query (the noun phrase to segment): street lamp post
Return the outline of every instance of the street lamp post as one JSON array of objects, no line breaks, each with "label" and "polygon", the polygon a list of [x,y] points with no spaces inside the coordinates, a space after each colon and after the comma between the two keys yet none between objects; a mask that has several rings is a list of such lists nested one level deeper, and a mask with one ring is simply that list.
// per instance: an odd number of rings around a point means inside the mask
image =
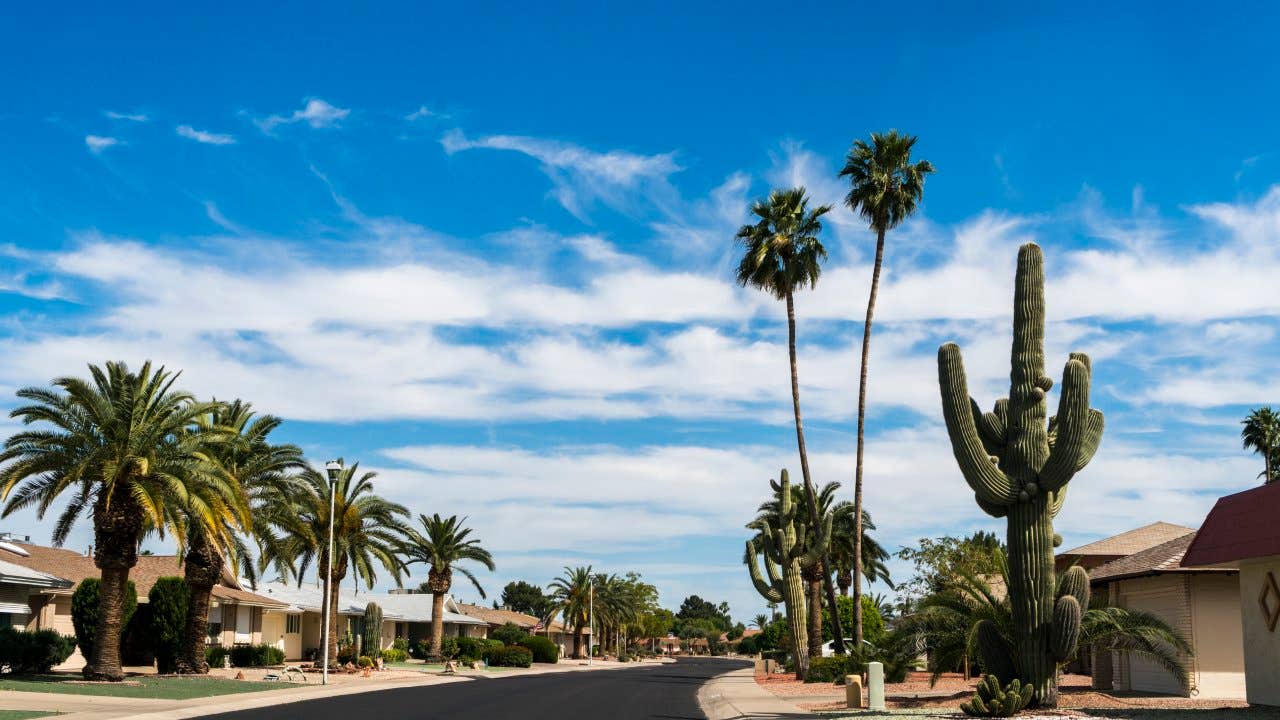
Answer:
[{"label": "street lamp post", "polygon": [[588,649],[588,666],[592,664],[594,645],[594,583],[593,579],[589,581],[589,626]]},{"label": "street lamp post", "polygon": [[323,602],[324,612],[324,637],[322,683],[327,685],[329,662],[330,633],[331,600],[332,568],[334,561],[333,555],[334,535],[334,516],[335,508],[336,482],[343,468],[343,459],[327,461],[325,467],[329,483],[330,502],[328,543],[327,548],[327,563]]}]

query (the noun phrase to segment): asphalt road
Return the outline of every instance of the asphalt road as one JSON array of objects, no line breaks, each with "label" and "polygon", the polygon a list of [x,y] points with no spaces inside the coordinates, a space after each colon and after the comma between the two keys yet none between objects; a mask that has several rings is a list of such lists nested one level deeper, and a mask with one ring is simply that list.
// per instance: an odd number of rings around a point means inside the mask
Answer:
[{"label": "asphalt road", "polygon": [[609,720],[706,720],[698,706],[695,693],[711,677],[746,666],[744,662],[704,658],[682,658],[675,664],[643,664],[632,668],[586,672],[571,672],[499,678],[371,692],[209,716],[218,720],[373,720],[378,717],[400,720],[587,720],[598,718]]}]

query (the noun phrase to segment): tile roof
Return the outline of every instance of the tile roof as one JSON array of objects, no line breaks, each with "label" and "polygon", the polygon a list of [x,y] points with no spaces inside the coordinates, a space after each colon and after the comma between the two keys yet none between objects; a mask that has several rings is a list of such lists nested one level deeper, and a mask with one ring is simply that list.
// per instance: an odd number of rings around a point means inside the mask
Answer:
[{"label": "tile roof", "polygon": [[1059,556],[1111,555],[1124,557],[1194,533],[1196,529],[1163,522],[1156,522],[1145,526],[1059,553]]},{"label": "tile roof", "polygon": [[66,588],[71,586],[71,582],[56,576],[0,559],[0,582],[10,584],[41,588]]},{"label": "tile roof", "polygon": [[1280,516],[1280,481],[1220,498],[1208,515],[1196,539],[1188,550],[1183,561],[1183,566],[1222,565],[1242,560],[1280,554],[1280,534],[1277,530],[1277,520]]},{"label": "tile roof", "polygon": [[1179,537],[1143,551],[1112,561],[1093,569],[1089,574],[1091,582],[1108,581],[1171,572],[1184,572],[1180,565],[1183,556],[1195,537],[1194,533]]},{"label": "tile roof", "polygon": [[482,620],[491,625],[502,625],[509,622],[526,629],[534,627],[539,624],[540,620],[534,616],[510,610],[489,608],[483,606],[464,603],[458,603],[459,609],[465,614]]}]

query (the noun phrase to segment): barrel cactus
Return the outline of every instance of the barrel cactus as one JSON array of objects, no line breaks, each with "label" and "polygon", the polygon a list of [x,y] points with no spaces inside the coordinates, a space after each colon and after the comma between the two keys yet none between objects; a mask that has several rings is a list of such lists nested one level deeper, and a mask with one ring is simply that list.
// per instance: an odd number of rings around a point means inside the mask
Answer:
[{"label": "barrel cactus", "polygon": [[974,696],[969,702],[961,704],[961,709],[966,715],[982,717],[1011,717],[1028,705],[1032,696],[1032,686],[1015,679],[1003,686],[996,676],[988,674],[979,682]]},{"label": "barrel cactus", "polygon": [[[759,531],[759,547],[755,538],[746,542],[746,560],[752,580],[758,592],[769,602],[784,604],[790,628],[797,678],[804,679],[808,668],[807,648],[808,644],[807,615],[801,566],[817,564],[830,535],[832,521],[828,518],[815,542],[807,542],[805,525],[796,522],[797,507],[794,502],[787,470],[782,469],[779,483],[770,483],[779,500],[777,516],[766,522],[754,522],[749,527]],[[762,575],[757,558],[758,554],[764,556],[766,575]],[[812,612],[821,612],[815,607]]]},{"label": "barrel cactus", "polygon": [[982,510],[993,516],[1007,518],[1010,600],[1012,608],[1012,637],[1007,638],[992,626],[978,627],[977,638],[984,666],[1006,684],[1015,676],[1032,687],[1032,704],[1044,707],[1057,705],[1056,666],[1075,654],[1083,608],[1088,604],[1088,579],[1082,568],[1072,568],[1058,584],[1054,570],[1054,547],[1061,543],[1052,522],[1064,503],[1068,482],[1091,460],[1100,443],[1104,426],[1102,413],[1089,407],[1091,364],[1087,355],[1073,352],[1065,365],[1057,415],[1047,418],[1046,394],[1053,386],[1044,369],[1045,314],[1043,256],[1039,245],[1027,244],[1019,248],[1015,286],[1010,397],[996,401],[993,411],[985,414],[969,395],[960,350],[953,342],[940,347],[938,357],[943,413],[955,457]]},{"label": "barrel cactus", "polygon": [[378,604],[370,601],[364,609],[362,635],[362,654],[371,656],[380,650],[381,640],[381,628],[383,617],[383,612]]}]

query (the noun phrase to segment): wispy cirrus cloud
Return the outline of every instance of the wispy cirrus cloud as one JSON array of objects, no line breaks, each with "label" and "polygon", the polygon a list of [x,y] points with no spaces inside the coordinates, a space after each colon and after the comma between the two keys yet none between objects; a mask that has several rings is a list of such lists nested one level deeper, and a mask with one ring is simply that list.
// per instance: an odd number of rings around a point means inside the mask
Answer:
[{"label": "wispy cirrus cloud", "polygon": [[305,103],[303,107],[288,115],[275,114],[254,121],[262,131],[269,134],[278,126],[303,122],[315,129],[320,129],[337,127],[340,123],[350,115],[351,110],[335,106],[319,98],[309,98]]},{"label": "wispy cirrus cloud", "polygon": [[84,141],[89,151],[95,154],[99,154],[107,149],[117,145],[122,144],[120,140],[114,137],[90,134],[85,136]]},{"label": "wispy cirrus cloud", "polygon": [[175,130],[176,134],[181,137],[189,139],[202,144],[217,145],[227,145],[236,144],[236,138],[232,135],[228,134],[214,133],[196,129],[189,125],[179,125]]},{"label": "wispy cirrus cloud", "polygon": [[114,120],[120,120],[141,123],[149,122],[150,118],[147,114],[139,112],[129,113],[113,111],[104,111],[104,115],[108,118]]}]

